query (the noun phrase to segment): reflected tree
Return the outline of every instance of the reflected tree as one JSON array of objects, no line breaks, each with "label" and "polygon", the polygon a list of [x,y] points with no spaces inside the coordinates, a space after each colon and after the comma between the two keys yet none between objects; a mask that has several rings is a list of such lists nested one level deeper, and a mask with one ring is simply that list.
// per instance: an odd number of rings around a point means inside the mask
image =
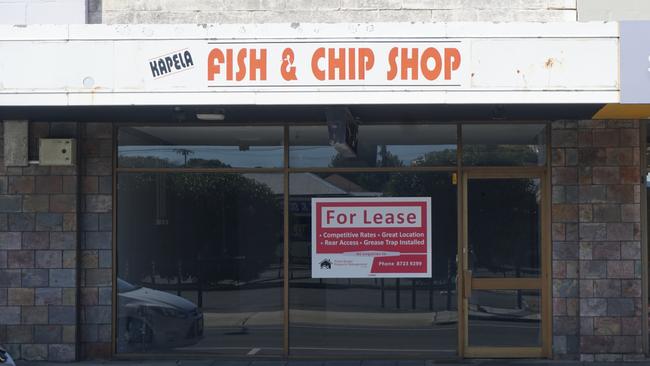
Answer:
[{"label": "reflected tree", "polygon": [[470,166],[519,166],[536,165],[540,159],[543,161],[543,150],[537,145],[501,145],[497,146],[489,145],[468,145],[463,147],[463,165]]},{"label": "reflected tree", "polygon": [[[377,152],[373,156],[373,162],[364,161],[360,164],[361,157],[351,158],[347,158],[339,153],[331,160],[330,167],[338,168],[343,167],[375,166],[380,168],[384,167],[404,167],[400,157],[387,150],[386,145],[381,145],[376,147],[374,145],[372,150]],[[379,172],[370,174],[366,173],[352,173],[346,174],[346,177],[365,189],[370,192],[382,192],[386,183],[390,178],[391,173],[383,173]]]},{"label": "reflected tree", "polygon": [[184,162],[183,166],[187,166],[188,159],[188,155],[189,156],[194,154],[194,151],[190,149],[179,148],[177,149],[173,149],[174,152],[178,154],[183,156],[184,160]]},{"label": "reflected tree", "polygon": [[510,275],[521,276],[537,274],[539,269],[539,188],[535,180],[531,179],[525,180],[521,179],[513,180],[506,179],[498,180],[488,180],[484,179],[470,183],[468,190],[468,198],[469,210],[468,225],[470,245],[470,264],[476,272],[487,272],[493,276],[499,274],[503,276]]},{"label": "reflected tree", "polygon": [[[118,235],[120,240],[119,261],[120,276],[139,283],[148,278],[154,278],[151,267],[155,264],[155,276],[170,281],[181,281],[188,284],[197,283],[207,287],[237,285],[268,278],[264,273],[272,271],[277,279],[278,256],[282,251],[282,200],[267,185],[240,174],[204,174],[159,173],[155,174],[121,174],[119,178],[119,199],[120,211]],[[165,198],[169,222],[162,225],[156,222],[156,208]],[[165,179],[166,193],[162,198],[156,191],[156,179]],[[205,162],[215,167],[215,161]]]},{"label": "reflected tree", "polygon": [[120,156],[118,163],[120,167],[125,168],[152,168],[173,167],[177,165],[169,160],[151,156]]},{"label": "reflected tree", "polygon": [[194,266],[199,263],[200,277],[213,286],[230,280],[234,283],[247,282],[262,277],[262,272],[269,269],[269,265],[276,262],[277,252],[282,248],[282,204],[281,197],[276,197],[269,187],[239,174],[175,174],[170,177],[171,182],[170,186],[174,196],[175,220],[183,229],[176,241],[184,249],[178,255],[189,267],[185,275],[189,275],[198,270]]}]

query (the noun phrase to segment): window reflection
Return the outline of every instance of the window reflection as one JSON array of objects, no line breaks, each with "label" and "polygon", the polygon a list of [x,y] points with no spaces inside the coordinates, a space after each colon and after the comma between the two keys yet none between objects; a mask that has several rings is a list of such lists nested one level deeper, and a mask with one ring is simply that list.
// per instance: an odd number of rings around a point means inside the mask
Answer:
[{"label": "window reflection", "polygon": [[542,165],[546,164],[546,153],[545,138],[546,124],[469,124],[462,126],[463,160],[463,165],[470,166],[519,166]]},{"label": "window reflection", "polygon": [[[368,355],[381,356],[395,353],[452,356],[456,354],[457,333],[456,274],[456,188],[449,173],[349,173],[342,174],[324,173],[296,173],[290,175],[290,352],[295,355]],[[432,277],[428,279],[367,279],[361,278],[311,279],[311,197],[353,197],[386,196],[423,196],[432,198]]]},{"label": "window reflection", "polygon": [[[344,173],[290,173],[289,211],[290,351],[293,355],[380,356],[396,353],[431,356],[455,356],[457,347],[456,236],[457,183],[451,173],[413,172]],[[159,173],[118,173],[117,279],[118,321],[116,332],[118,352],[205,352],[229,355],[280,355],[283,347],[283,226],[284,174],[235,173],[186,174],[166,173],[161,169]],[[316,197],[380,197],[385,196],[431,196],[433,277],[424,279],[311,279],[311,198]],[[538,277],[540,273],[540,181],[536,179],[471,180],[468,187],[470,264],[475,277]],[[191,127],[120,127],[118,141],[118,164],[120,168],[229,168],[284,167],[283,126]],[[327,126],[290,126],[289,166],[293,167],[409,167],[456,166],[456,125],[393,125],[360,125],[357,155],[344,157],[328,144]],[[503,345],[539,345],[539,293],[527,290],[483,291],[473,293],[470,312],[471,345],[500,345],[489,337],[491,327],[512,329],[515,341]],[[544,125],[463,125],[464,161],[466,165],[540,165],[545,163]]]},{"label": "window reflection", "polygon": [[[536,347],[541,346],[541,337],[540,294],[539,290],[480,290],[472,292],[468,314],[469,342],[470,346],[499,347]],[[495,332],[500,335],[495,337]]]},{"label": "window reflection", "polygon": [[220,126],[192,127],[188,126],[174,127],[125,127],[119,129],[118,140],[118,166],[124,168],[181,168],[226,168],[239,167],[246,168],[263,167],[267,168],[283,166],[283,127],[279,126]]},{"label": "window reflection", "polygon": [[119,352],[212,352],[243,355],[253,348],[260,348],[261,355],[281,353],[282,344],[282,312],[283,194],[282,175],[264,174],[249,176],[238,174],[123,174],[118,175],[118,319],[117,342]]},{"label": "window reflection", "polygon": [[290,149],[289,154],[291,167],[397,167],[420,166],[451,166],[456,164],[456,125],[359,125],[358,145],[355,157],[344,156],[336,151],[333,147],[329,146],[327,126],[291,126],[289,131],[290,135]]},{"label": "window reflection", "polygon": [[474,277],[538,277],[540,273],[541,224],[540,207],[540,179],[470,179],[468,183],[468,221],[469,265]]}]

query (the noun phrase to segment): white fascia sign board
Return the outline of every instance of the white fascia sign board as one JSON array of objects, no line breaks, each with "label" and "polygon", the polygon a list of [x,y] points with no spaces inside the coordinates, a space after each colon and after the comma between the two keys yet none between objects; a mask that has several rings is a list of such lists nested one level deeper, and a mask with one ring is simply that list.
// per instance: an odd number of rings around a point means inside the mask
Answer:
[{"label": "white fascia sign board", "polygon": [[104,105],[263,104],[270,105],[315,104],[367,104],[390,103],[404,104],[487,103],[605,103],[618,101],[618,28],[610,23],[582,24],[407,23],[380,23],[374,24],[160,25],[125,26],[112,25],[0,27],[0,105]]}]

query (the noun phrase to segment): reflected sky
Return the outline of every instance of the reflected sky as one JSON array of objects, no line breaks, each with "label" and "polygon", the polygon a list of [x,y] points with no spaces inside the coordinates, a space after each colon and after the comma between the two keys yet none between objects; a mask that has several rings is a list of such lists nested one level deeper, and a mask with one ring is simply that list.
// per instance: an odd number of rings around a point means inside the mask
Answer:
[{"label": "reflected sky", "polygon": [[[450,150],[455,151],[456,147],[455,145],[376,145],[376,165],[381,165],[381,151],[383,146],[385,146],[387,151],[401,162],[405,166],[411,166],[416,165],[423,160],[426,154]],[[290,167],[326,167],[331,166],[332,159],[337,156],[337,151],[333,147],[327,146],[290,146]]]},{"label": "reflected sky", "polygon": [[283,146],[249,146],[242,149],[238,146],[195,146],[179,145],[171,146],[155,145],[153,146],[119,146],[118,151],[120,158],[137,157],[150,157],[165,160],[172,165],[181,167],[184,166],[186,157],[183,155],[182,150],[190,151],[187,155],[187,160],[195,159],[208,160],[218,160],[225,164],[234,167],[283,167]]},{"label": "reflected sky", "polygon": [[[159,145],[147,146],[137,145],[135,146],[118,146],[118,153],[121,158],[156,158],[166,161],[169,165],[181,167],[185,165],[185,161],[196,160],[218,160],[232,167],[283,167],[283,146],[248,146],[244,148],[237,146],[200,146],[178,145],[173,146]],[[455,145],[377,145],[376,149],[377,153],[376,158],[377,165],[381,164],[381,151],[384,146],[391,155],[399,159],[404,166],[416,165],[422,162],[426,154],[440,152],[447,150],[455,150]],[[331,166],[332,160],[337,155],[337,151],[331,146],[292,146],[290,150],[290,165],[294,167],[312,167]],[[183,151],[187,151],[187,156],[184,155]]]}]

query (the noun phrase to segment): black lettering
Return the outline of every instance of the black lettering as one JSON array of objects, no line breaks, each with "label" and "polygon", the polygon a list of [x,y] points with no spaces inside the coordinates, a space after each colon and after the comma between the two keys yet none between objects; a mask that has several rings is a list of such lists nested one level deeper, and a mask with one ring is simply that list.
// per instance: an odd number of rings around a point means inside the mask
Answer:
[{"label": "black lettering", "polygon": [[168,71],[166,67],[165,63],[163,59],[159,59],[158,61],[158,65],[160,70],[160,73],[163,74],[167,73]]},{"label": "black lettering", "polygon": [[178,70],[182,69],[181,68],[179,60],[179,54],[175,54],[173,57],[174,65],[174,67]]},{"label": "black lettering", "polygon": [[168,70],[171,71],[173,65],[173,61],[171,57],[167,56],[166,58],[165,56],[165,60],[167,67]]},{"label": "black lettering", "polygon": [[182,68],[186,68],[187,66],[184,61],[183,55],[180,53],[177,54],[177,55],[181,65],[182,65]]},{"label": "black lettering", "polygon": [[184,54],[185,63],[189,66],[193,66],[193,62],[192,57],[189,51],[185,51]]},{"label": "black lettering", "polygon": [[170,56],[162,57],[154,61],[149,61],[149,64],[153,77],[156,78],[176,70],[180,71],[190,66],[194,65],[192,57],[190,51],[185,51],[183,52],[178,52]]},{"label": "black lettering", "polygon": [[156,61],[152,61],[149,63],[151,68],[152,74],[154,78],[160,75],[160,71],[158,69]]}]

